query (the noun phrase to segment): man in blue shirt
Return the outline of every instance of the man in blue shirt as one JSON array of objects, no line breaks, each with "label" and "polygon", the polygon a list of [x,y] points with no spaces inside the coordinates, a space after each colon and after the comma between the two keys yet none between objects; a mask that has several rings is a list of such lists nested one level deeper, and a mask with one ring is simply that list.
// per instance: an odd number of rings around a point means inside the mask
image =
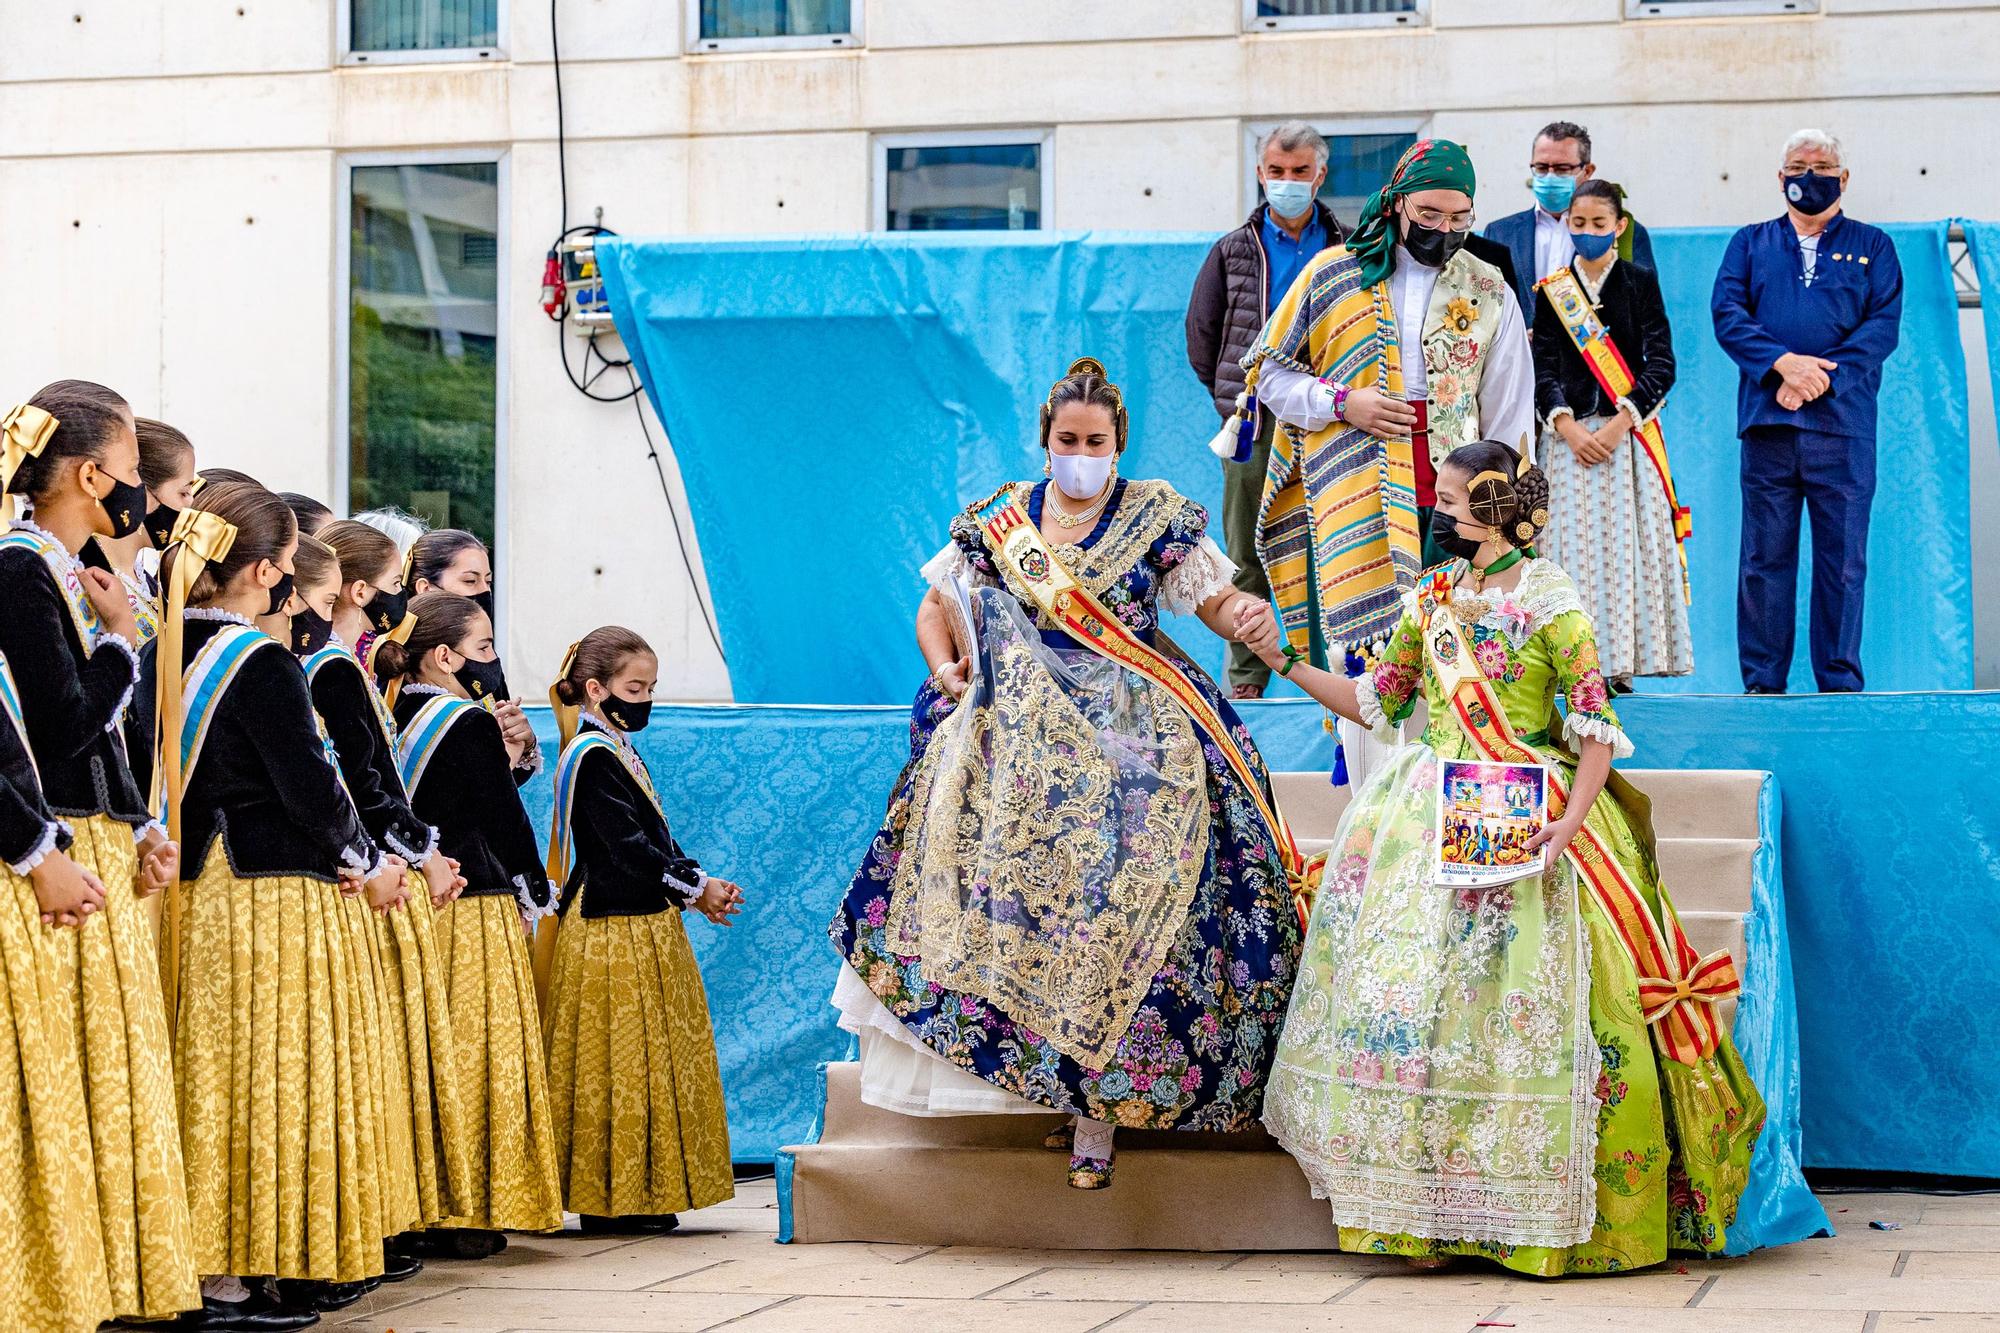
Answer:
[{"label": "man in blue shirt", "polygon": [[[1231,417],[1246,383],[1240,360],[1254,344],[1271,310],[1315,254],[1343,239],[1343,229],[1316,195],[1326,179],[1328,151],[1324,138],[1307,123],[1292,120],[1272,131],[1259,144],[1258,178],[1265,198],[1243,225],[1224,235],[1211,249],[1195,281],[1184,323],[1190,367],[1210,392],[1220,416]],[[1275,418],[1260,412],[1256,447],[1248,462],[1224,462],[1223,529],[1228,552],[1237,567],[1236,587],[1268,600],[1271,590],[1256,550],[1258,517]],[[1234,698],[1259,698],[1268,685],[1270,669],[1239,643],[1231,646],[1228,679]]]},{"label": "man in blue shirt", "polygon": [[1717,341],[1739,368],[1738,421],[1743,505],[1738,607],[1739,658],[1745,687],[1751,693],[1785,693],[1794,654],[1800,506],[1810,515],[1813,552],[1809,648],[1817,686],[1823,693],[1864,689],[1860,653],[1869,515],[1876,483],[1877,398],[1884,364],[1898,343],[1902,288],[1899,260],[1886,232],[1844,216],[1839,202],[1849,178],[1838,141],[1820,130],[1801,130],[1785,144],[1780,177],[1788,212],[1774,220],[1742,228],[1731,240],[1712,289],[1712,313]]}]

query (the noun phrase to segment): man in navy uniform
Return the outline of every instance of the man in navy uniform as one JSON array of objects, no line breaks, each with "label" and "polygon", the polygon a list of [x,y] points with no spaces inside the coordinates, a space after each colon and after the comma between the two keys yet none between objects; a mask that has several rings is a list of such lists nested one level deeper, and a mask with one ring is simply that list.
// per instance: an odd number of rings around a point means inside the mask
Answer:
[{"label": "man in navy uniform", "polygon": [[1779,180],[1786,202],[1786,215],[1738,230],[1727,249],[1711,295],[1716,340],[1739,368],[1738,422],[1743,500],[1737,631],[1742,678],[1749,693],[1784,693],[1793,660],[1801,506],[1810,516],[1813,553],[1809,650],[1817,686],[1823,693],[1864,689],[1860,656],[1869,518],[1876,482],[1877,401],[1884,364],[1898,343],[1902,290],[1901,266],[1887,233],[1843,215],[1840,202],[1849,178],[1838,139],[1811,129],[1795,133],[1785,145]]}]

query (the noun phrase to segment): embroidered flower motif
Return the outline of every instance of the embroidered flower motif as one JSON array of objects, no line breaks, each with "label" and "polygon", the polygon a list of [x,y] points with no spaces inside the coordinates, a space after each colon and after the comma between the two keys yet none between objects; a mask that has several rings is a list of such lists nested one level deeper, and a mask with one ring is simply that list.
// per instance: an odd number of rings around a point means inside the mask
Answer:
[{"label": "embroidered flower motif", "polygon": [[1476,340],[1467,338],[1456,341],[1451,344],[1448,354],[1450,364],[1455,368],[1465,370],[1472,368],[1479,360],[1481,353],[1481,344]]},{"label": "embroidered flower motif", "polygon": [[1454,297],[1447,304],[1445,317],[1447,325],[1461,335],[1469,333],[1476,319],[1476,306],[1465,297]]},{"label": "embroidered flower motif", "polygon": [[1608,689],[1600,671],[1593,668],[1575,680],[1568,690],[1568,699],[1572,709],[1583,713],[1602,713],[1608,702]]},{"label": "embroidered flower motif", "polygon": [[1429,385],[1429,397],[1439,410],[1457,405],[1465,396],[1465,386],[1463,378],[1456,374],[1447,372],[1436,375]]},{"label": "embroidered flower motif", "polygon": [[1496,639],[1486,639],[1475,644],[1474,657],[1482,672],[1490,679],[1498,679],[1504,676],[1508,666],[1508,655],[1504,646]]}]

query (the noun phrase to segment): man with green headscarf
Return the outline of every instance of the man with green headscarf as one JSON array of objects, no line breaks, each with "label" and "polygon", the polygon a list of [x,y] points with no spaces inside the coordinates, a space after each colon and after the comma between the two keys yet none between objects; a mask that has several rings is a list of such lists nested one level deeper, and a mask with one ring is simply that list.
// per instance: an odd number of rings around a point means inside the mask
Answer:
[{"label": "man with green headscarf", "polygon": [[1346,653],[1352,671],[1394,631],[1404,595],[1441,552],[1425,550],[1439,461],[1460,445],[1493,438],[1526,450],[1534,428],[1532,355],[1519,302],[1499,269],[1465,250],[1474,220],[1475,171],[1462,145],[1433,138],[1415,143],[1363,208],[1359,226],[1346,242],[1321,252],[1297,278],[1244,362],[1255,404],[1280,419],[1264,490],[1260,545],[1288,638],[1322,665]]}]

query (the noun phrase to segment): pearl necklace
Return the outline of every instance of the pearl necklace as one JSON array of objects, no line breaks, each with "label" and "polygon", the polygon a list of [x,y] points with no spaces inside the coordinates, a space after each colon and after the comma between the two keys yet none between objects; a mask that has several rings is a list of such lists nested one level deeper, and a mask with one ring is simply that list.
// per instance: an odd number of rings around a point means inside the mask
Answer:
[{"label": "pearl necklace", "polygon": [[1094,520],[1108,503],[1115,486],[1115,481],[1108,481],[1104,490],[1094,502],[1081,511],[1072,512],[1064,509],[1056,496],[1062,493],[1052,485],[1048,489],[1046,501],[1057,524],[1064,528],[1074,528]]}]

